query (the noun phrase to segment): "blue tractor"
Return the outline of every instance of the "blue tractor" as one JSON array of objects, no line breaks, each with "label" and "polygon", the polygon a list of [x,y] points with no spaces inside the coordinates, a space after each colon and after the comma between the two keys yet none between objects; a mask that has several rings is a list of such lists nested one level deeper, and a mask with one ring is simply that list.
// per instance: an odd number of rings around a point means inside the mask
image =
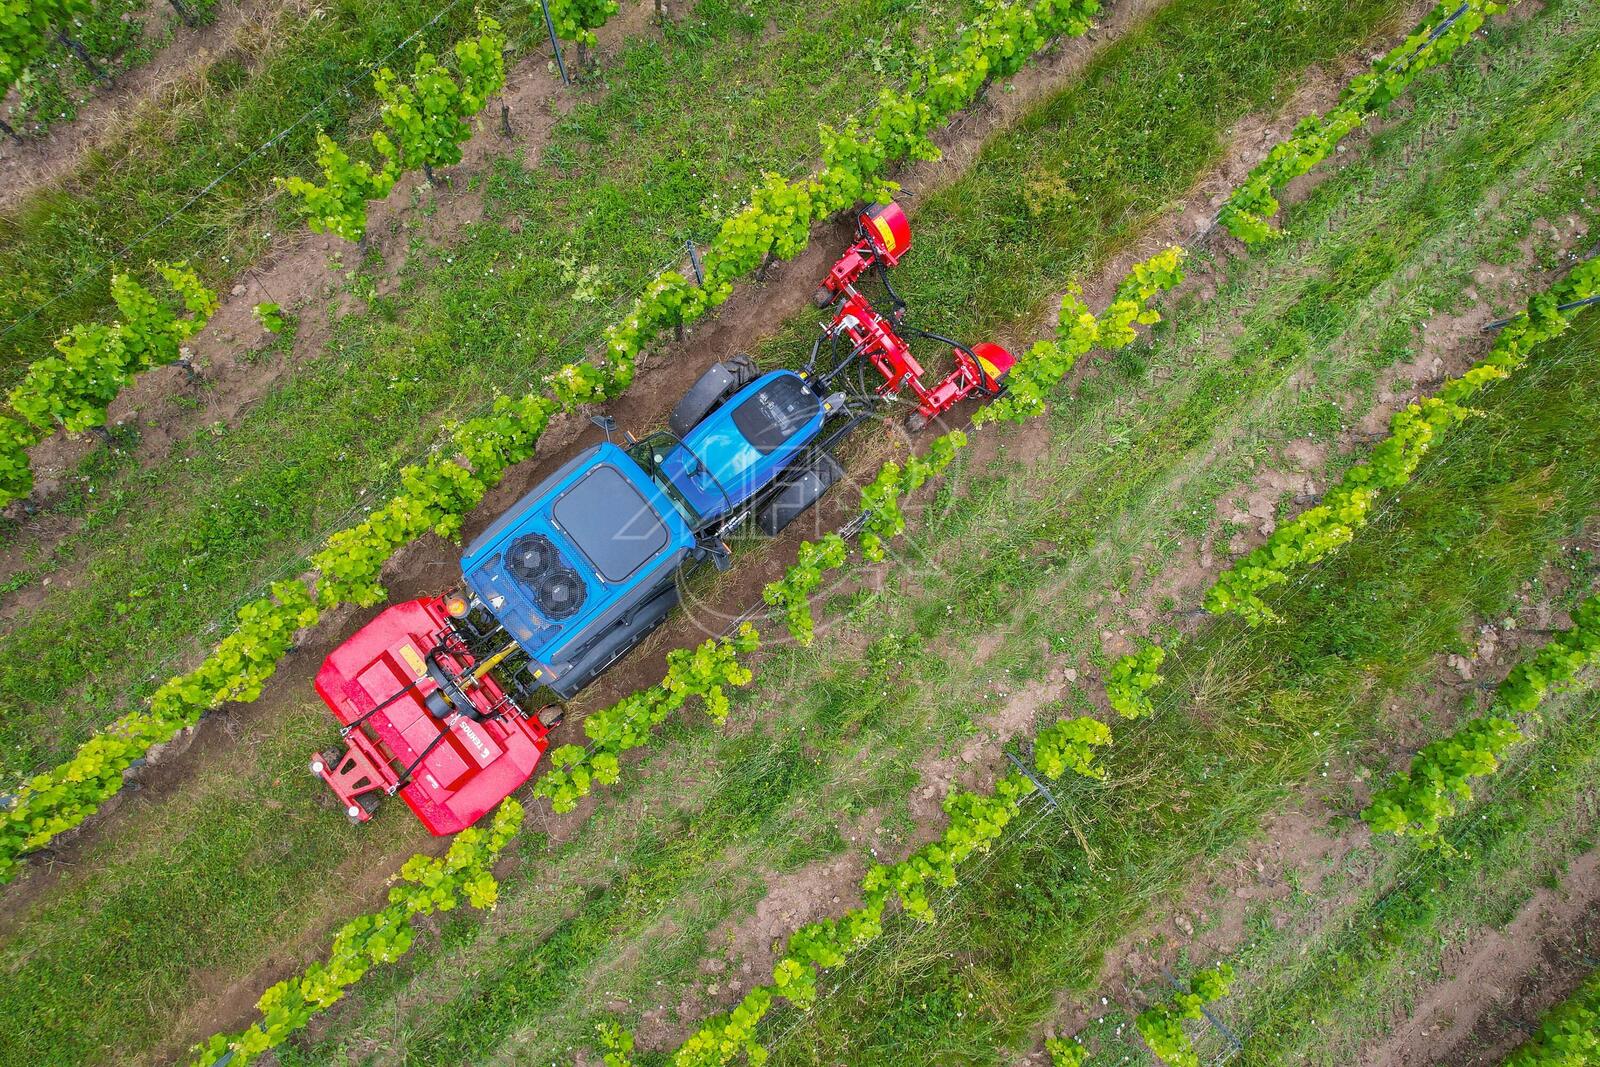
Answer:
[{"label": "blue tractor", "polygon": [[[817,294],[817,305],[834,310],[803,369],[760,372],[748,355],[712,365],[675,405],[665,430],[617,446],[609,419],[597,418],[608,439],[568,460],[470,543],[463,557],[461,591],[392,606],[328,656],[316,686],[342,727],[346,750],[311,763],[356,821],[367,821],[380,797],[399,793],[434,833],[453,833],[477,820],[530,776],[566,701],[662,625],[680,598],[680,575],[699,565],[730,566],[729,535],[750,521],[769,537],[782,531],[844,477],[833,450],[848,433],[877,413],[880,402],[908,386],[920,401],[912,422],[919,426],[969,395],[997,395],[1013,359],[997,345],[966,346],[907,326],[902,303],[882,273],[910,247],[909,227],[899,207],[890,204],[862,215],[859,240],[838,262]],[[952,347],[956,368],[929,389],[904,337],[929,337]],[[884,279],[893,311],[880,315],[855,285],[871,269]],[[870,388],[872,370],[883,380]]]}]

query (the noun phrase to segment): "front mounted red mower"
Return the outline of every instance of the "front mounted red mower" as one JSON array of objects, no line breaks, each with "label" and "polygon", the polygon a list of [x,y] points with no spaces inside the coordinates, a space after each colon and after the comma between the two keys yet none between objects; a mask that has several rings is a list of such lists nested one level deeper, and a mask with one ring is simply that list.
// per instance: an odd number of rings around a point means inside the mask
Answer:
[{"label": "front mounted red mower", "polygon": [[[997,344],[983,343],[970,347],[951,339],[912,327],[905,321],[906,307],[886,275],[912,245],[909,221],[897,203],[872,207],[858,217],[858,239],[838,260],[812,298],[819,308],[836,308],[832,323],[824,327],[824,336],[835,348],[834,368],[827,377],[830,381],[842,366],[858,358],[867,361],[884,379],[874,392],[884,400],[909,387],[919,404],[907,422],[914,432],[971,395],[998,396],[1016,358]],[[956,367],[930,387],[923,383],[924,371],[905,339],[905,335],[927,338],[950,346]],[[868,272],[877,273],[893,305],[888,315],[878,312],[857,285]],[[841,357],[836,350],[841,341],[850,344],[849,352]]]}]

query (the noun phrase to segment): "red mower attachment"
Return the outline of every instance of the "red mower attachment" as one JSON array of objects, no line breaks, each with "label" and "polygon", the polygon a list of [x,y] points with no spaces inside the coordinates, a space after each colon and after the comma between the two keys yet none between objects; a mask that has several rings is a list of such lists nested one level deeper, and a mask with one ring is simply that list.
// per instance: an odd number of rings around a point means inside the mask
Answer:
[{"label": "red mower attachment", "polygon": [[367,822],[382,796],[398,794],[434,835],[451,835],[471,825],[527,780],[548,746],[548,728],[537,716],[529,718],[488,672],[516,647],[512,645],[478,662],[451,625],[445,599],[427,597],[388,608],[327,657],[315,681],[317,691],[342,726],[347,747],[341,756],[315,756],[310,769],[331,788],[352,821]]},{"label": "red mower attachment", "polygon": [[[981,343],[971,348],[957,341],[908,326],[904,321],[906,308],[888,281],[887,269],[895,266],[911,245],[910,224],[901,206],[893,203],[872,207],[858,217],[858,239],[837,261],[813,297],[818,308],[836,307],[832,324],[824,329],[828,335],[849,340],[851,358],[867,358],[885,380],[876,393],[885,398],[909,387],[920,403],[908,422],[914,432],[967,397],[977,394],[994,397],[1001,392],[1007,375],[1017,359],[999,344]],[[920,336],[950,345],[955,362],[955,368],[930,388],[923,383],[924,370],[902,335]],[[882,280],[894,305],[890,315],[880,314],[856,285],[863,276],[874,269]]]}]

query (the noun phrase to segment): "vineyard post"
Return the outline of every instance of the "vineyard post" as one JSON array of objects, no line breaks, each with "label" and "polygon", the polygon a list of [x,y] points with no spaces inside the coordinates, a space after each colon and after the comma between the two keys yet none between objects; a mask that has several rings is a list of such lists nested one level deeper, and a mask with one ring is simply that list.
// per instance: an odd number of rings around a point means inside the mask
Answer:
[{"label": "vineyard post", "polygon": [[510,109],[508,104],[502,102],[500,111],[501,123],[501,128],[503,136],[510,139],[514,136],[510,120]]},{"label": "vineyard post", "polygon": [[1039,777],[1014,754],[1008,749],[1004,749],[1003,753],[1019,772],[1032,781],[1053,811],[1060,812],[1057,800],[1043,780]]},{"label": "vineyard post", "polygon": [[24,144],[23,139],[17,131],[12,127],[2,118],[0,118],[0,132],[10,137],[19,144]]},{"label": "vineyard post", "polygon": [[[1222,1034],[1227,1041],[1232,1044],[1236,1051],[1243,1051],[1243,1042],[1202,1003],[1198,1008],[1205,1019]],[[1181,993],[1186,992],[1176,979],[1169,969],[1163,966],[1162,972],[1174,989]]]},{"label": "vineyard post", "polygon": [[57,30],[57,40],[71,51],[89,70],[96,79],[106,82],[110,80],[105,70],[92,57],[82,43],[67,35],[64,30]]},{"label": "vineyard post", "polygon": [[[686,241],[686,250],[698,285],[703,288],[705,283],[703,269],[694,243],[691,239]],[[684,336],[684,326],[681,321],[675,324],[675,341],[682,343]]]},{"label": "vineyard post", "polygon": [[197,24],[194,15],[183,2],[183,0],[169,0],[169,4],[174,10],[185,25],[192,28]]},{"label": "vineyard post", "polygon": [[556,33],[549,6],[548,0],[540,0],[549,37],[554,53],[559,72],[564,86],[572,84],[565,67],[561,48]]}]

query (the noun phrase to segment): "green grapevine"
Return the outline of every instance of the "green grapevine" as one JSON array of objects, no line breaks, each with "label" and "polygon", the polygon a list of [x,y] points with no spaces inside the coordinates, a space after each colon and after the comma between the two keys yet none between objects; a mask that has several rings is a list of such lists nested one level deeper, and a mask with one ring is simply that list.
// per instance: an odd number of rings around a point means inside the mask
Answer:
[{"label": "green grapevine", "polygon": [[759,647],[759,633],[747,622],[731,638],[709,639],[693,650],[675,650],[668,655],[668,672],[660,683],[585,717],[584,730],[592,742],[588,749],[568,744],[550,752],[548,770],[535,785],[534,794],[549,798],[555,813],[569,812],[596,785],[613,785],[620,776],[620,754],[648,742],[657,726],[691,697],[701,697],[707,714],[720,723],[725,720],[730,704],[726,688],[747,685],[753,674],[739,659]]},{"label": "green grapevine", "polygon": [[1075,1039],[1065,1039],[1050,1037],[1045,1040],[1045,1049],[1051,1060],[1051,1067],[1084,1067],[1088,1060],[1088,1049]]},{"label": "green grapevine", "polygon": [[456,43],[455,50],[460,78],[453,77],[430,52],[419,54],[410,83],[398,83],[392,70],[383,67],[374,77],[374,88],[383,105],[379,115],[389,134],[374,134],[374,145],[398,173],[423,168],[431,179],[432,167],[460,163],[461,146],[471,135],[470,119],[484,108],[488,97],[505,86],[504,39],[498,22],[480,14],[478,22],[479,36]]},{"label": "green grapevine", "polygon": [[1185,1020],[1197,1020],[1203,1017],[1202,1006],[1226,996],[1235,977],[1230,965],[1224,962],[1196,974],[1191,981],[1191,991],[1178,993],[1171,1003],[1152,1007],[1140,1013],[1135,1020],[1136,1028],[1152,1052],[1170,1067],[1200,1067],[1200,1062],[1182,1025]]},{"label": "green grapevine", "polygon": [[1537,296],[1501,332],[1489,354],[1470,370],[1443,386],[1435,397],[1424,398],[1393,415],[1389,436],[1375,448],[1369,461],[1352,467],[1318,505],[1276,528],[1263,544],[1243,557],[1221,575],[1205,596],[1205,608],[1215,614],[1237,613],[1252,625],[1279,620],[1261,597],[1271,587],[1285,583],[1292,569],[1318,561],[1348,544],[1367,520],[1381,494],[1406,485],[1426,454],[1449,428],[1479,413],[1466,403],[1493,381],[1507,378],[1525,364],[1535,346],[1563,333],[1582,309],[1558,310],[1561,304],[1583,300],[1600,292],[1600,259],[1591,259],[1576,267],[1564,280]]},{"label": "green grapevine", "polygon": [[1456,0],[1443,0],[1411,36],[1375,63],[1371,71],[1352,80],[1342,92],[1338,104],[1323,116],[1309,116],[1296,125],[1290,137],[1273,148],[1264,161],[1253,168],[1220,210],[1218,221],[1248,246],[1280,235],[1267,220],[1280,209],[1274,193],[1292,179],[1306,173],[1332,153],[1341,140],[1364,123],[1366,118],[1397,98],[1417,75],[1449,59],[1491,15],[1505,11],[1508,4],[1491,0],[1468,0],[1467,9],[1449,28],[1434,36],[1435,29],[1459,6]]},{"label": "green grapevine", "polygon": [[597,1024],[597,1035],[604,1050],[602,1061],[605,1067],[632,1067],[633,1062],[631,1058],[635,1042],[632,1034],[618,1024],[613,1022]]},{"label": "green grapevine", "polygon": [[1146,642],[1138,650],[1123,657],[1114,663],[1107,676],[1106,687],[1108,702],[1117,713],[1125,718],[1136,719],[1152,714],[1155,707],[1147,692],[1165,680],[1158,671],[1167,654],[1161,646]]},{"label": "green grapevine", "polygon": [[773,971],[771,985],[754,987],[733,1011],[707,1020],[673,1055],[673,1067],[723,1067],[743,1053],[754,1066],[766,1062],[768,1051],[755,1040],[755,1030],[778,995],[805,1011],[814,1004],[819,971],[837,966],[882,935],[884,911],[891,899],[897,898],[906,914],[923,923],[937,920],[928,898],[929,885],[950,888],[956,884],[958,866],[975,855],[986,853],[1020,811],[1021,801],[1037,787],[1025,776],[1014,772],[998,780],[991,795],[956,790],[943,801],[949,821],[943,835],[896,865],[874,865],[862,882],[864,903],[837,919],[824,919],[801,926],[791,935]]},{"label": "green grapevine", "polygon": [[358,241],[365,235],[367,202],[388,196],[399,176],[391,162],[376,168],[366,161],[353,161],[342,148],[319,130],[317,162],[324,180],[321,185],[297,176],[276,179],[279,186],[299,200],[299,209],[314,232],[328,232],[347,240]]},{"label": "green grapevine", "polygon": [[1361,816],[1375,832],[1415,837],[1423,848],[1445,847],[1440,836],[1443,821],[1457,813],[1458,804],[1472,800],[1470,779],[1494,773],[1504,751],[1525,738],[1511,715],[1533,715],[1550,687],[1569,681],[1582,669],[1600,660],[1600,596],[1587,598],[1572,611],[1573,626],[1551,640],[1529,660],[1515,667],[1497,689],[1493,705],[1505,714],[1489,714],[1469,720],[1450,735],[1421,748],[1406,774],[1395,774],[1387,786],[1377,792]]},{"label": "green grapevine", "polygon": [[76,325],[55,342],[56,354],[34,362],[7,398],[21,420],[0,416],[0,504],[28,495],[34,484],[25,451],[59,427],[73,433],[104,425],[109,405],[134,376],[150,368],[172,363],[180,357],[182,345],[205,325],[218,306],[216,297],[185,264],[152,264],[176,295],[176,302],[158,297],[128,274],[113,274],[110,291],[122,317],[111,325],[97,323]]},{"label": "green grapevine", "polygon": [[602,26],[621,9],[618,0],[549,0],[549,9],[558,37],[575,43],[584,48],[592,48],[598,43],[594,31]]},{"label": "green grapevine", "polygon": [[1087,715],[1070,720],[1062,719],[1040,731],[1035,742],[1035,763],[1039,771],[1052,780],[1057,779],[1069,769],[1080,775],[1095,779],[1105,779],[1107,771],[1095,762],[1095,749],[1112,743],[1111,728]]},{"label": "green grapevine", "polygon": [[267,332],[276,334],[282,331],[286,325],[286,321],[280,305],[274,302],[261,302],[253,306],[252,311],[253,316]]},{"label": "green grapevine", "polygon": [[1528,1042],[1517,1049],[1505,1060],[1503,1067],[1591,1067],[1600,1061],[1600,972],[1589,978],[1570,998],[1549,1012]]},{"label": "green grapevine", "polygon": [[53,31],[72,25],[73,20],[90,12],[89,0],[0,0],[0,100],[18,83],[29,68],[44,58],[53,38]]},{"label": "green grapevine", "polygon": [[211,1067],[232,1052],[230,1064],[242,1067],[305,1027],[313,1015],[334,1005],[373,965],[393,963],[406,953],[414,942],[413,917],[453,909],[463,902],[480,909],[493,909],[499,892],[491,869],[500,852],[520,828],[524,811],[514,799],[506,799],[487,828],[471,827],[456,835],[443,859],[420,854],[412,856],[400,870],[400,883],[389,890],[389,904],[380,911],[348,921],[334,937],[327,961],[314,963],[300,975],[270,987],[257,1002],[263,1018],[240,1034],[217,1034],[196,1048],[192,1067]]},{"label": "green grapevine", "polygon": [[363,239],[367,224],[367,203],[387,196],[402,173],[421,167],[431,176],[433,166],[460,162],[460,146],[471,135],[470,119],[485,107],[488,97],[503,88],[505,38],[498,21],[480,13],[477,36],[456,43],[457,75],[444,69],[433,54],[420,53],[410,81],[402,84],[391,69],[383,68],[374,75],[374,88],[382,104],[380,117],[387,130],[373,133],[370,141],[382,164],[352,159],[346,150],[319,131],[317,163],[323,177],[320,184],[297,176],[277,179],[279,186],[298,199],[298,207],[313,232],[327,232],[353,242]]}]

